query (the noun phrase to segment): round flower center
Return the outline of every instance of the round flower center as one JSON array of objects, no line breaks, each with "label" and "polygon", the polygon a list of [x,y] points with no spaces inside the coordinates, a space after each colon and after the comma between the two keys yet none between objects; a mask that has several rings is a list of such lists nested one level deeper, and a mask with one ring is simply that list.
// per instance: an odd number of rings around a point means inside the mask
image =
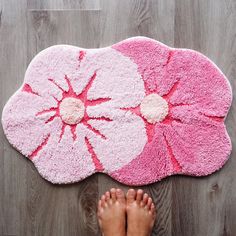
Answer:
[{"label": "round flower center", "polygon": [[84,116],[85,108],[84,103],[79,99],[70,97],[68,98],[64,98],[60,104],[60,114],[63,121],[68,124],[73,125],[71,124],[76,124],[80,122]]},{"label": "round flower center", "polygon": [[141,113],[144,118],[150,123],[154,124],[154,123],[162,121],[167,115],[168,113],[168,104],[165,99],[158,95],[153,93],[146,96],[141,103],[140,108]]}]

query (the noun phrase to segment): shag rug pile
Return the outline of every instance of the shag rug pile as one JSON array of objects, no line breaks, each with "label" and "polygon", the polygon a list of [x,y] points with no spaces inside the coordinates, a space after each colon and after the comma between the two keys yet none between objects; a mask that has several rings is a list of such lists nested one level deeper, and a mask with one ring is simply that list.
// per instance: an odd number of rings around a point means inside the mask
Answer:
[{"label": "shag rug pile", "polygon": [[26,72],[23,84],[19,90],[10,98],[4,108],[2,116],[3,129],[8,140],[14,147],[33,162],[42,177],[53,183],[69,183],[79,181],[96,172],[102,172],[125,184],[134,185],[142,185],[157,181],[167,176],[178,174],[201,176],[210,174],[222,167],[228,158],[231,151],[231,142],[224,124],[224,120],[231,104],[232,96],[231,88],[225,76],[213,62],[198,52],[192,50],[171,48],[157,41],[143,37],[135,37],[120,42],[110,47],[98,49],[85,49],[68,45],[58,45],[50,47],[40,52],[31,62]]}]

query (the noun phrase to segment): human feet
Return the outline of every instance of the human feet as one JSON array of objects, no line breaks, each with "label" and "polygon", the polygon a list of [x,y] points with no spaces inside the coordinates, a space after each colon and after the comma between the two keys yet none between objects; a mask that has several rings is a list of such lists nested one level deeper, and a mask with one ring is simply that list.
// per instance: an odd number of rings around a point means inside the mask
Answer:
[{"label": "human feet", "polygon": [[110,192],[108,191],[103,195],[99,201],[98,206],[98,219],[99,223],[102,233],[103,236],[125,236],[126,213],[126,202],[124,192],[120,189],[111,188]]},{"label": "human feet", "polygon": [[156,212],[154,204],[153,205],[152,200],[148,195],[147,193],[143,194],[143,190],[139,189],[137,192],[133,189],[129,189],[127,193],[126,198],[127,223],[128,226],[127,231],[127,236],[150,236],[154,225],[156,214]]}]

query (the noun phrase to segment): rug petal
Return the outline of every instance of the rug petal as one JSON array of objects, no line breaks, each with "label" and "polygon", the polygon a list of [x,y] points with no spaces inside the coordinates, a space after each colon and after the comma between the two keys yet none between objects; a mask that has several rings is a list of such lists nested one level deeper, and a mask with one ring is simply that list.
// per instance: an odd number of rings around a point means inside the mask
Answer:
[{"label": "rug petal", "polygon": [[74,141],[73,135],[69,126],[66,126],[64,133],[62,137],[60,137],[61,126],[61,122],[58,118],[53,121],[51,125],[51,129],[54,129],[53,135],[51,136],[43,150],[32,160],[39,172],[44,178],[53,183],[69,183],[78,181],[90,175],[95,172],[95,167],[90,154],[87,148],[85,141],[86,129],[79,124],[76,130],[76,134],[77,138]]},{"label": "rug petal", "polygon": [[71,84],[75,91],[79,90],[82,91],[84,87],[79,82],[79,68],[80,62],[79,55],[82,50],[80,48],[68,45],[59,45],[50,47],[42,51],[33,59],[28,68],[26,72],[24,82],[30,85],[35,92],[42,96],[46,97],[53,96],[59,100],[63,99],[62,98],[63,91],[68,91],[69,89],[68,81],[65,79],[65,75],[68,78]]},{"label": "rug petal", "polygon": [[141,76],[138,72],[137,66],[130,58],[126,57],[119,52],[111,48],[106,48],[103,52],[87,53],[87,54],[81,63],[80,70],[80,83],[84,86],[89,83],[91,77],[96,71],[96,76],[93,82],[89,84],[89,88],[87,96],[88,100],[93,101],[98,101],[102,98],[110,98],[116,106],[120,108],[123,107],[135,107],[139,105],[144,97],[145,93],[144,83]]},{"label": "rug petal", "polygon": [[37,116],[36,114],[41,111],[49,108],[55,106],[55,101],[46,100],[39,96],[31,93],[18,91],[14,96],[10,98],[3,111],[2,118],[3,129],[8,139],[12,145],[16,148],[23,154],[29,157],[43,142],[46,138],[50,132],[50,129],[46,129],[45,121],[48,119],[48,115]]},{"label": "rug petal", "polygon": [[221,71],[207,58],[201,54],[197,52],[190,50],[175,50],[175,51],[168,65],[168,72],[174,79],[178,81],[170,97],[170,103],[174,105],[185,104],[194,105],[194,109],[206,115],[211,116],[224,117],[227,113],[231,104],[232,99],[232,95],[231,90],[229,83]]},{"label": "rug petal", "polygon": [[214,124],[203,123],[199,124],[184,124],[176,122],[173,122],[171,126],[167,124],[164,130],[164,134],[168,143],[172,150],[174,157],[180,165],[182,169],[180,173],[184,174],[200,176],[209,174],[221,168],[228,158],[231,150],[231,142],[226,130],[224,124],[220,123]]},{"label": "rug petal", "polygon": [[139,116],[135,115],[130,112],[122,111],[124,116],[113,118],[115,119],[111,121],[95,120],[90,120],[88,123],[102,134],[103,134],[105,138],[97,135],[90,136],[89,138],[96,154],[101,162],[104,168],[104,172],[108,173],[120,168],[128,163],[141,153],[147,141],[147,137],[144,122]]}]

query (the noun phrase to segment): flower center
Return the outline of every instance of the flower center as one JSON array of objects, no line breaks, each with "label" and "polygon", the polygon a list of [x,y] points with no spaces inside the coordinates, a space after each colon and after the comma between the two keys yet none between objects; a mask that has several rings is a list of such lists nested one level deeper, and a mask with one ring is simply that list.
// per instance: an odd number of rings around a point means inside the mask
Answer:
[{"label": "flower center", "polygon": [[146,96],[141,103],[140,108],[141,113],[144,118],[150,123],[154,124],[154,123],[162,121],[167,115],[168,113],[168,104],[165,99],[164,99],[160,96],[157,94],[153,93]]},{"label": "flower center", "polygon": [[73,124],[77,124],[81,121],[84,116],[85,108],[84,104],[81,100],[76,98],[68,97],[69,98],[64,98],[60,104],[60,113],[62,120],[66,123],[71,125]]}]

